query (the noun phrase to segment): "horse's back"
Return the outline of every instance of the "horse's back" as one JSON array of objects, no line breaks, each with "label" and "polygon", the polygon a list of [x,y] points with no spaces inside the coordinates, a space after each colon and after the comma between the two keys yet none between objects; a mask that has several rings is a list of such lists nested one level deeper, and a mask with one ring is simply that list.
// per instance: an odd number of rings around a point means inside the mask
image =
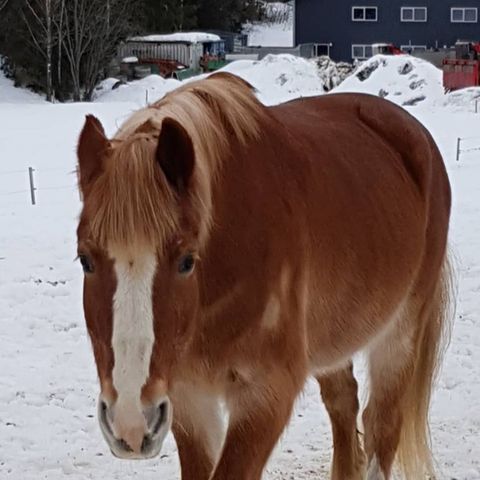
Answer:
[{"label": "horse's back", "polygon": [[[440,153],[427,130],[414,118],[396,105],[373,96],[358,94],[339,94],[294,101],[271,109],[271,113],[285,128],[289,135],[290,157],[304,173],[302,199],[308,232],[309,306],[310,351],[320,352],[316,361],[320,367],[338,360],[335,352],[342,352],[346,357],[363,346],[375,331],[387,324],[412,290],[423,288],[427,290],[429,281],[434,281],[445,256],[450,205],[450,193],[448,180]],[[329,329],[327,336],[318,322]],[[322,331],[322,338],[317,338],[314,331]]]},{"label": "horse's back", "polygon": [[[372,95],[356,93],[341,93],[295,100],[270,109],[272,113],[303,145],[312,145],[318,159],[318,144],[321,143],[330,148],[341,149],[342,145],[351,148],[352,144],[359,143],[365,147],[372,146],[368,138],[387,145],[401,156],[407,171],[423,193],[427,194],[432,176],[437,175],[447,180],[441,156],[428,130],[416,119],[402,108],[388,101]],[[364,162],[362,168],[369,167]]]}]

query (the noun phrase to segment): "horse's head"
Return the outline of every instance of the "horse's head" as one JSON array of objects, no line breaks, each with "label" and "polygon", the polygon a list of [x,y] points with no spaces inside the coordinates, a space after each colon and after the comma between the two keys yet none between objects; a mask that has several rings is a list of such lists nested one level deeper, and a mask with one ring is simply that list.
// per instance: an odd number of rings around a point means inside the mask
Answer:
[{"label": "horse's head", "polygon": [[175,120],[166,117],[157,127],[150,120],[126,134],[110,141],[106,138],[102,125],[95,117],[88,116],[79,140],[78,151],[80,186],[84,203],[78,228],[78,255],[84,270],[84,308],[88,330],[93,347],[101,388],[98,413],[102,431],[114,455],[124,458],[148,458],[158,454],[172,421],[172,410],[168,395],[172,370],[189,341],[198,305],[198,287],[195,266],[205,219],[202,210],[205,206],[201,198],[200,174],[196,172],[194,148],[191,139],[184,128]]}]

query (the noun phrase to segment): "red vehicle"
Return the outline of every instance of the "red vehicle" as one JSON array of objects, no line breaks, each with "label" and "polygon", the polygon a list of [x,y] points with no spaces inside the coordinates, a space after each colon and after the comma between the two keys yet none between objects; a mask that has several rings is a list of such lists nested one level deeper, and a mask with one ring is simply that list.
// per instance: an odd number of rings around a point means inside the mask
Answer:
[{"label": "red vehicle", "polygon": [[443,82],[445,90],[449,91],[476,86],[480,86],[480,43],[466,42],[458,42],[455,46],[455,58],[447,58],[443,60]]},{"label": "red vehicle", "polygon": [[378,43],[372,45],[372,49],[373,55],[381,54],[386,55],[403,55],[406,53],[397,47],[393,44],[387,43]]}]

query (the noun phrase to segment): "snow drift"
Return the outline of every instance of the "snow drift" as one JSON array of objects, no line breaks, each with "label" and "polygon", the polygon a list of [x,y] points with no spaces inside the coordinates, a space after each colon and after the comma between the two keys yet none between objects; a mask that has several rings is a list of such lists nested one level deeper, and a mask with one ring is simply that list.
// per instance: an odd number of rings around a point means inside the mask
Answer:
[{"label": "snow drift", "polygon": [[427,104],[436,102],[444,96],[444,92],[442,84],[442,72],[430,63],[420,59],[406,55],[393,56],[376,55],[364,63],[338,87],[332,91],[337,92],[361,92],[376,95],[387,99],[399,105],[410,106],[422,103]]}]

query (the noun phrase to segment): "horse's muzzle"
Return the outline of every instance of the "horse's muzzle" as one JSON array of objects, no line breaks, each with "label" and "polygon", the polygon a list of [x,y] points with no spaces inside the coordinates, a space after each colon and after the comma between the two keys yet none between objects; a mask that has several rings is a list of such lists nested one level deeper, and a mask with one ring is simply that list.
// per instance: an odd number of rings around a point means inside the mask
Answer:
[{"label": "horse's muzzle", "polygon": [[118,458],[125,459],[146,459],[155,457],[160,453],[164,440],[171,426],[172,418],[172,407],[168,398],[164,398],[152,405],[145,407],[141,410],[122,407],[122,405],[108,405],[104,399],[100,397],[98,408],[98,416],[101,429],[113,455]]}]

